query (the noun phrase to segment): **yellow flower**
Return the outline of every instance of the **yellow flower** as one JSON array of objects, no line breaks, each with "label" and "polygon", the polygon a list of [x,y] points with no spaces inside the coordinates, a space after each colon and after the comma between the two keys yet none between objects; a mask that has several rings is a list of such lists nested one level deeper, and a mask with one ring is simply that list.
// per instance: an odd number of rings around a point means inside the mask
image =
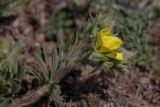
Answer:
[{"label": "yellow flower", "polygon": [[109,36],[110,36],[110,31],[111,33],[110,29],[106,28],[102,29],[102,30],[98,32],[98,38],[97,36],[96,46],[101,46],[102,44],[102,37]]},{"label": "yellow flower", "polygon": [[102,29],[102,30],[98,32],[98,35],[96,41],[96,47],[99,52],[103,54],[105,54],[105,56],[111,58],[119,60],[123,60],[123,55],[122,53],[118,53],[114,51],[117,50],[122,45],[122,41],[121,39],[117,37],[112,35],[111,32],[112,31],[108,28],[106,28]]},{"label": "yellow flower", "polygon": [[114,52],[107,54],[104,56],[115,59],[122,61],[123,59],[123,54],[124,53],[120,52],[115,53],[117,52]]},{"label": "yellow flower", "polygon": [[113,52],[111,51],[116,50],[121,46],[122,42],[118,37],[110,36],[100,36],[101,43],[100,41],[101,45],[98,46],[100,46],[99,51],[102,52]]}]

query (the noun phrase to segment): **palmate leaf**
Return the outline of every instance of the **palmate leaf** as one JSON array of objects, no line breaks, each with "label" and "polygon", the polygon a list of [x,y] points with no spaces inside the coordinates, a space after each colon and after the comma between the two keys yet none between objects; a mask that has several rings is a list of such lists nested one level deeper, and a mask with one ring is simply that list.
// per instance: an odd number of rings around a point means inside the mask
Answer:
[{"label": "palmate leaf", "polygon": [[[76,65],[80,59],[84,48],[84,43],[82,44],[75,35],[71,35],[76,37],[71,37],[67,42],[59,41],[58,48],[53,49],[52,55],[51,56],[51,63],[48,62],[50,61],[46,60],[50,58],[50,57],[45,54],[44,48],[41,47],[38,55],[36,55],[37,62],[36,66],[37,64],[36,68],[32,68],[30,69],[30,73],[35,77],[38,83],[35,88],[38,90],[41,89],[43,89],[39,87],[44,87],[45,85],[49,85],[50,88],[48,89],[49,91],[47,95],[49,95],[52,100],[53,100],[55,104],[59,104],[61,101],[60,92],[60,88],[58,85],[58,84],[65,75],[70,71],[71,71],[72,67]],[[42,95],[44,95],[43,90],[41,90]],[[68,45],[66,45],[62,44],[64,43]],[[40,96],[41,98],[41,95]]]},{"label": "palmate leaf", "polygon": [[154,56],[154,52],[152,47],[148,45],[148,39],[147,30],[149,22],[148,15],[145,11],[141,10],[129,10],[127,11],[123,11],[123,13],[119,13],[119,17],[117,17],[116,22],[116,27],[115,27],[117,31],[122,38],[124,42],[124,47],[127,49],[136,53],[135,57],[131,62],[130,60],[130,64],[134,64],[139,66],[141,68],[149,70],[150,69],[153,67]]},{"label": "palmate leaf", "polygon": [[42,60],[43,56],[36,56],[37,58],[38,64],[38,68],[39,68],[41,73],[43,76],[45,81],[49,81],[49,71],[46,64],[43,60],[43,58]]},{"label": "palmate leaf", "polygon": [[44,49],[41,47],[40,48],[39,53],[36,57],[37,61],[37,68],[39,69],[32,68],[31,67],[30,72],[38,81],[38,83],[40,86],[46,84],[44,83],[48,83],[50,81],[52,74],[53,76],[56,71],[57,71],[59,64],[59,58],[58,53],[56,49],[53,50],[51,63],[49,64],[48,65],[46,61],[47,59],[46,54]]},{"label": "palmate leaf", "polygon": [[6,39],[1,37],[0,40],[0,53],[1,57],[0,62],[0,103],[4,100],[9,96],[11,97],[21,89],[20,84],[24,76],[24,58],[21,56],[20,55],[21,48],[24,47],[19,43],[18,43],[12,47],[8,42]]},{"label": "palmate leaf", "polygon": [[[60,89],[58,85],[55,83],[58,83],[59,77],[60,76],[65,74],[58,75],[60,71],[58,70],[60,65],[59,61],[63,59],[60,59],[59,55],[60,49],[58,53],[58,49],[53,49],[53,52],[51,57],[52,57],[51,63],[49,64],[47,64],[46,60],[47,60],[44,49],[41,46],[39,53],[40,54],[36,56],[37,62],[38,63],[37,66],[38,69],[31,68],[30,71],[31,74],[35,77],[38,82],[38,83],[35,88],[42,89],[39,87],[42,87],[47,84],[52,88],[50,89],[46,89],[50,91],[48,92],[47,96],[49,94],[50,97],[55,104],[60,104],[61,99],[60,94]],[[46,94],[44,93],[42,91],[44,90],[44,88],[41,92],[44,94],[41,95]],[[46,88],[48,87],[43,87]],[[54,85],[53,83],[54,81]]]}]

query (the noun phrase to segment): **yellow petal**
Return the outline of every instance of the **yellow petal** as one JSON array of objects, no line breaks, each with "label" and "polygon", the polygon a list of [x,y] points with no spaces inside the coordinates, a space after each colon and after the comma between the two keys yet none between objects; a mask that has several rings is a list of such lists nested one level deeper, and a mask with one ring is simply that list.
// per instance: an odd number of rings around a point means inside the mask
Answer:
[{"label": "yellow petal", "polygon": [[117,53],[116,59],[122,61],[123,59],[123,53]]},{"label": "yellow petal", "polygon": [[98,51],[101,53],[106,53],[111,52],[113,51],[105,47],[101,46],[99,49],[98,47]]},{"label": "yellow petal", "polygon": [[110,53],[106,55],[107,57],[115,59],[117,55],[117,53],[113,52],[111,53]]},{"label": "yellow petal", "polygon": [[105,28],[101,30],[98,32],[98,35],[96,41],[96,46],[99,47],[102,43],[102,36],[109,36],[110,35],[110,31],[112,31],[108,28]]},{"label": "yellow petal", "polygon": [[102,47],[104,47],[108,49],[109,50],[114,50],[118,49],[121,45],[122,44],[122,40],[120,38],[112,36],[102,36],[101,41],[102,39]]},{"label": "yellow petal", "polygon": [[106,55],[106,56],[110,58],[122,61],[123,59],[123,53],[120,52],[120,53],[113,52]]},{"label": "yellow petal", "polygon": [[110,36],[111,29],[107,28],[105,28],[103,29],[98,32],[98,36]]}]

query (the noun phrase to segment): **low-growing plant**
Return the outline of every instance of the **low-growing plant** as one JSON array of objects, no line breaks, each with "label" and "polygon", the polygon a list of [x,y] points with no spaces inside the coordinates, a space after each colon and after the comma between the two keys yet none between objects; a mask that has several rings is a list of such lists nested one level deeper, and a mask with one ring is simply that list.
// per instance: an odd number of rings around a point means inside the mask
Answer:
[{"label": "low-growing plant", "polygon": [[[59,105],[61,104],[60,89],[59,83],[64,76],[69,72],[76,66],[82,63],[84,63],[92,65],[97,69],[103,69],[106,71],[109,69],[116,69],[126,71],[127,65],[126,67],[127,62],[126,57],[126,51],[123,50],[125,49],[121,49],[122,42],[123,42],[120,38],[115,35],[111,33],[112,29],[111,25],[112,19],[112,14],[108,14],[104,16],[103,15],[99,15],[95,18],[92,17],[81,29],[75,31],[75,33],[69,36],[70,37],[66,40],[59,40],[58,43],[58,47],[53,49],[52,58],[51,62],[49,64],[48,58],[50,57],[45,54],[44,48],[41,47],[38,56],[37,54],[35,55],[36,59],[36,63],[37,63],[35,67],[30,67],[30,69],[29,74],[33,76],[36,80],[35,85],[32,90],[28,91],[27,94],[21,96],[21,99],[17,96],[14,97],[10,96],[5,96],[4,99],[5,99],[2,107],[12,106],[19,107],[34,105],[43,97],[47,97],[56,104]],[[11,63],[7,63],[5,69],[8,69],[11,65],[11,67],[15,64]],[[15,71],[19,73],[16,69],[21,69],[21,67],[17,66]],[[22,81],[23,76],[20,76]],[[16,59],[21,57],[17,57],[14,59]],[[24,70],[21,70],[22,73],[23,72]],[[127,55],[131,55],[133,54],[129,54]],[[16,76],[18,76],[17,73]],[[8,101],[9,99],[10,103]],[[24,69],[24,65],[23,68]]]},{"label": "low-growing plant", "polygon": [[122,38],[124,42],[124,47],[129,50],[132,51],[134,51],[136,54],[135,58],[133,59],[131,63],[140,67],[144,69],[148,69],[148,70],[152,68],[153,67],[154,57],[154,52],[152,47],[150,45],[149,47],[148,38],[147,32],[149,23],[149,19],[148,15],[145,11],[141,10],[137,9],[139,10],[122,11],[124,12],[119,13],[118,17],[116,18],[116,22],[115,26],[116,30]]},{"label": "low-growing plant", "polygon": [[0,38],[0,103],[6,100],[4,98],[15,97],[17,93],[21,88],[21,82],[23,78],[24,74],[24,59],[21,55],[20,57],[20,51],[22,47],[19,43],[12,47],[7,40],[1,37]]},{"label": "low-growing plant", "polygon": [[[117,12],[114,20],[112,12],[104,15],[101,14],[96,16],[94,12],[94,18],[91,14],[89,20],[83,25],[79,28],[75,30],[74,21],[73,23],[74,17],[73,13],[77,13],[77,12],[81,14],[85,11],[86,16],[90,15],[86,11],[90,9],[90,7],[95,6],[97,10],[106,11],[107,9],[112,7],[111,2],[103,0],[97,4],[96,0],[89,0],[86,5],[82,8],[73,5],[65,10],[62,9],[62,15],[60,11],[56,13],[56,17],[53,17],[55,14],[51,17],[49,27],[44,30],[51,32],[51,36],[56,35],[57,39],[57,47],[53,49],[51,56],[48,56],[45,52],[45,48],[41,47],[39,48],[39,52],[35,54],[36,59],[36,63],[34,67],[30,66],[29,69],[24,66],[25,62],[24,58],[20,52],[22,47],[19,43],[13,46],[4,38],[0,38],[0,104],[1,107],[14,107],[35,106],[44,97],[46,97],[53,102],[56,106],[61,106],[61,92],[60,88],[59,83],[63,77],[67,75],[76,66],[80,64],[89,64],[96,69],[102,69],[106,71],[113,69],[126,72],[128,69],[128,65],[135,64],[143,68],[148,69],[152,67],[152,55],[153,55],[151,47],[148,45],[148,41],[146,35],[147,28],[148,22],[148,18],[147,14],[143,11],[138,10],[132,11],[132,9],[126,11],[122,10]],[[35,79],[33,88],[23,95],[19,96],[17,95],[21,90],[22,81],[26,72],[26,70],[29,75],[34,77]],[[6,16],[4,10],[8,10],[8,4],[0,11],[0,16]],[[67,39],[63,39],[62,34],[67,32]],[[131,5],[135,6],[134,2],[127,2]],[[110,3],[110,5],[105,8],[104,4]],[[134,59],[131,60],[129,59],[135,55],[136,52],[136,55]],[[112,25],[113,20],[115,21],[114,26]],[[99,8],[100,5],[104,8]],[[65,12],[69,10],[69,13]],[[138,1],[136,0],[136,5]],[[52,59],[51,61],[47,59]]]}]

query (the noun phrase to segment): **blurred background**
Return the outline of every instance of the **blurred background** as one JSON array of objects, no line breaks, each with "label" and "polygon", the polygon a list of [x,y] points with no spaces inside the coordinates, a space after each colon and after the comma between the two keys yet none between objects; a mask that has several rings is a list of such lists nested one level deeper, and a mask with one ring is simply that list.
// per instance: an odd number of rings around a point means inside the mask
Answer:
[{"label": "blurred background", "polygon": [[[38,46],[43,45],[48,55],[50,55],[50,51],[57,46],[57,41],[63,39],[67,40],[68,37],[73,34],[74,30],[82,26],[85,30],[84,24],[90,19],[101,13],[105,15],[109,10],[113,10],[113,33],[117,34],[124,42],[123,47],[132,52],[137,53],[134,59],[130,60],[129,64],[131,65],[128,74],[113,71],[92,73],[93,67],[86,65],[81,65],[76,68],[76,72],[69,73],[61,82],[61,88],[64,106],[69,107],[160,107],[160,0],[5,0],[7,1],[1,0],[0,5],[0,36],[8,39],[13,44],[21,41],[25,46],[23,53],[25,55],[27,64],[31,64],[34,63],[34,54]],[[41,107],[51,107],[48,101],[44,101]],[[26,89],[30,90],[29,85]],[[85,34],[80,34],[85,37]]]}]

